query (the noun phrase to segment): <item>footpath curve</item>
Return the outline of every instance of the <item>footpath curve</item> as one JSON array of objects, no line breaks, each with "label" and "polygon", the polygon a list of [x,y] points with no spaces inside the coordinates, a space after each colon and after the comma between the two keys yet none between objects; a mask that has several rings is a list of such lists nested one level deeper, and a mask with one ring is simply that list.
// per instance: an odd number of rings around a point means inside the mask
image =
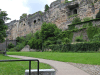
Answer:
[{"label": "footpath curve", "polygon": [[71,65],[64,62],[57,61],[44,59],[31,57],[21,56],[13,55],[9,55],[7,56],[16,58],[25,59],[38,59],[39,61],[40,62],[45,63],[50,65],[56,69],[56,75],[90,75],[88,73],[84,72],[84,71],[77,68]]}]

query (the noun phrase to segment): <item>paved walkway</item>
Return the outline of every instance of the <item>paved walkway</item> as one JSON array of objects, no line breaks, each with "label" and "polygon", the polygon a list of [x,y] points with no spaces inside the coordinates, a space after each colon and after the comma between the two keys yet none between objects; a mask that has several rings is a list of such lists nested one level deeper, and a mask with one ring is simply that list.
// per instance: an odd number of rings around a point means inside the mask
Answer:
[{"label": "paved walkway", "polygon": [[38,59],[40,62],[45,63],[50,65],[56,69],[56,75],[89,75],[89,74],[71,65],[64,62],[57,61],[44,59],[36,58],[23,56],[9,55],[7,56],[12,57],[23,59]]}]

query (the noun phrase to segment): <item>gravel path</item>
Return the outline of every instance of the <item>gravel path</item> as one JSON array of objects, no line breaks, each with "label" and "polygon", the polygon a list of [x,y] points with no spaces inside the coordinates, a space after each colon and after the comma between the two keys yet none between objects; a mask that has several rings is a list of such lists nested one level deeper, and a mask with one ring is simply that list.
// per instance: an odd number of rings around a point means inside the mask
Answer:
[{"label": "gravel path", "polygon": [[72,63],[67,62],[67,63],[76,67],[90,74],[91,75],[100,75],[100,65],[94,65],[84,64]]}]

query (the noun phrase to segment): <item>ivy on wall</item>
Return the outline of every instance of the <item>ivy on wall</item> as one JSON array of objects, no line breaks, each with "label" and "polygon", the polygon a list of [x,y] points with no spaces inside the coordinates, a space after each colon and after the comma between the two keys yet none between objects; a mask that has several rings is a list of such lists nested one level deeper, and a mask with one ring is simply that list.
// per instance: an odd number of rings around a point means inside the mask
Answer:
[{"label": "ivy on wall", "polygon": [[89,40],[92,40],[94,35],[99,33],[99,28],[98,27],[90,26],[87,28],[87,33]]},{"label": "ivy on wall", "polygon": [[71,30],[75,29],[75,25],[69,25],[68,29]]},{"label": "ivy on wall", "polygon": [[70,30],[66,30],[68,31],[62,31],[59,35],[60,40],[61,39],[66,38],[68,38],[71,42],[73,37],[73,32]]}]

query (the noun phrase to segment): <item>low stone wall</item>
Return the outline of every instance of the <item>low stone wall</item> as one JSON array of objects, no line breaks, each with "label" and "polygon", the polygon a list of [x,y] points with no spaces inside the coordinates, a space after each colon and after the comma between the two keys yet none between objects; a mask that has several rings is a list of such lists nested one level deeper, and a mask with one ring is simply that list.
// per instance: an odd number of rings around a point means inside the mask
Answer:
[{"label": "low stone wall", "polygon": [[16,40],[6,40],[5,42],[1,43],[0,44],[0,50],[4,51],[7,47],[9,43],[10,44],[11,43],[15,45],[16,47]]}]

